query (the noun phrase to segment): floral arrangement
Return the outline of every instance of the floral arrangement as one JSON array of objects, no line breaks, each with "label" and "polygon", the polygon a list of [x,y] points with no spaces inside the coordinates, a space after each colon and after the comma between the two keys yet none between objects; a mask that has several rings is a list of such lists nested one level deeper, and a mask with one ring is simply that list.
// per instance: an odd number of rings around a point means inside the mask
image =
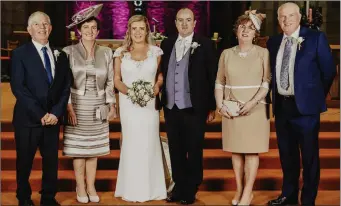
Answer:
[{"label": "floral arrangement", "polygon": [[147,82],[143,80],[137,80],[132,83],[132,87],[128,89],[128,95],[127,93],[128,99],[130,99],[133,104],[136,104],[142,107],[145,107],[149,101],[153,99],[154,97],[153,86],[151,82]]},{"label": "floral arrangement", "polygon": [[162,35],[162,33],[157,33],[153,32],[152,34],[152,38],[155,40],[163,40],[167,38],[166,36]]}]

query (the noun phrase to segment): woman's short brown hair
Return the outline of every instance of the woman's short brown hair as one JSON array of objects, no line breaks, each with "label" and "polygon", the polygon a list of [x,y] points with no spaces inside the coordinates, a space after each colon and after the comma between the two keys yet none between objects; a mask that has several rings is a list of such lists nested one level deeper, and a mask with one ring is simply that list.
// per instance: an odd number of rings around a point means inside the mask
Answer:
[{"label": "woman's short brown hair", "polygon": [[245,24],[250,21],[255,28],[255,38],[258,38],[260,35],[260,31],[257,30],[254,24],[249,16],[249,15],[244,14],[244,15],[239,16],[234,25],[234,26],[233,30],[236,36],[237,36],[238,27],[241,25]]},{"label": "woman's short brown hair", "polygon": [[77,29],[80,30],[81,30],[83,24],[88,23],[86,22],[90,22],[94,20],[96,22],[97,26],[97,30],[100,30],[100,20],[95,17],[90,17],[90,18],[78,24],[77,25]]}]

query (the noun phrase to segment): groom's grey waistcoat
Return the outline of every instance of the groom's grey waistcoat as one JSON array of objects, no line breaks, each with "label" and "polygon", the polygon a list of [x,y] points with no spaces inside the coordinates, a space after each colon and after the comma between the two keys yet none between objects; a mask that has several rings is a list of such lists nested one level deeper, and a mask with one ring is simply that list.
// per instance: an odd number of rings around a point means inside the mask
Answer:
[{"label": "groom's grey waistcoat", "polygon": [[175,103],[179,109],[182,109],[192,107],[190,96],[190,92],[188,76],[188,69],[190,53],[191,48],[187,52],[179,62],[176,61],[176,50],[174,45],[169,62],[166,83],[166,88],[167,102],[166,106],[168,109],[172,109]]}]

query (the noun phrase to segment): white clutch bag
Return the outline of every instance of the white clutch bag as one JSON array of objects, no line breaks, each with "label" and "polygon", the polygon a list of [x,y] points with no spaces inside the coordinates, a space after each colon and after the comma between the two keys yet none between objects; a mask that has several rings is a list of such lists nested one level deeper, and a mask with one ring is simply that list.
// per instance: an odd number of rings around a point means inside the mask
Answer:
[{"label": "white clutch bag", "polygon": [[107,116],[110,110],[110,105],[108,104],[104,104],[106,105],[100,105],[100,106],[96,108],[96,118],[94,119],[99,120],[103,121],[106,120],[107,120]]},{"label": "white clutch bag", "polygon": [[239,116],[239,113],[238,113],[240,110],[239,106],[239,102],[235,101],[227,100],[223,100],[223,105],[227,107],[228,112],[231,113],[232,116]]}]

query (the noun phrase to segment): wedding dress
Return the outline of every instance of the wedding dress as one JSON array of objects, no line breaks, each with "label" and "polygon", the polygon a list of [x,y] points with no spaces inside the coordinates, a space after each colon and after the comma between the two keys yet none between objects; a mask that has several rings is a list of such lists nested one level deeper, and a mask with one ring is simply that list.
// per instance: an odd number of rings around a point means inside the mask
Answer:
[{"label": "wedding dress", "polygon": [[[155,98],[149,101],[145,107],[141,107],[137,104],[133,104],[129,98],[120,92],[119,97],[120,118],[122,130],[122,142],[118,174],[116,186],[115,197],[122,197],[123,200],[134,202],[143,202],[151,200],[158,200],[165,199],[167,195],[164,170],[159,132],[159,111],[155,109]],[[114,53],[114,57],[121,57],[121,74],[123,83],[131,88],[133,82],[141,79],[150,82],[154,85],[157,68],[157,57],[163,54],[162,50],[158,47],[150,45],[147,54],[147,58],[142,61],[136,61],[132,59],[130,52],[122,52],[122,47],[118,48]]]}]

